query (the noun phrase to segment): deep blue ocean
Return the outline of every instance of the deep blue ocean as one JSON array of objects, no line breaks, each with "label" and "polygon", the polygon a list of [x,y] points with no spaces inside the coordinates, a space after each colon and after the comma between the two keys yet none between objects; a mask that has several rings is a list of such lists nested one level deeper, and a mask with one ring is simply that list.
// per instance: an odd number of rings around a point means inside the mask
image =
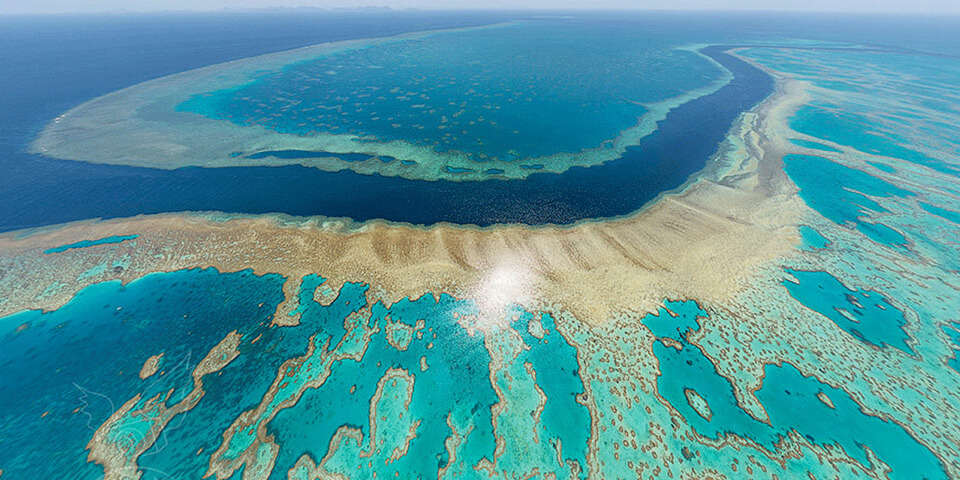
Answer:
[{"label": "deep blue ocean", "polygon": [[[0,26],[0,206],[0,232],[98,217],[120,217],[146,213],[217,210],[226,212],[340,216],[361,220],[377,218],[421,224],[444,222],[486,225],[498,223],[558,224],[631,213],[664,191],[676,188],[704,166],[739,112],[750,108],[772,91],[772,79],[745,64],[716,50],[710,54],[735,74],[735,81],[718,92],[675,109],[654,133],[620,159],[592,168],[574,168],[562,174],[536,173],[521,181],[490,180],[481,182],[418,181],[342,172],[330,173],[304,167],[185,168],[171,171],[57,160],[24,153],[29,143],[49,120],[79,103],[127,86],[196,67],[324,42],[389,35],[418,30],[480,25],[531,17],[526,13],[324,12],[304,11],[261,13],[163,14],[131,16],[70,16],[3,17]],[[680,39],[685,43],[769,41],[802,38],[883,45],[886,38],[896,38],[897,44],[885,47],[957,55],[956,18],[885,16],[849,18],[809,15],[660,13],[575,14],[590,22],[619,22]]]}]

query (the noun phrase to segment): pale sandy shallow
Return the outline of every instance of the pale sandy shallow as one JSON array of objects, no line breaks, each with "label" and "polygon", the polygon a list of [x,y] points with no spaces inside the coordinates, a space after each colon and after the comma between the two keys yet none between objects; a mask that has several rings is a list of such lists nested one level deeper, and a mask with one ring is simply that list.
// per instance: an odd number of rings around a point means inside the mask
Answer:
[{"label": "pale sandy shallow", "polygon": [[[697,45],[679,48],[701,56],[722,72],[717,80],[708,85],[662,101],[644,105],[648,110],[634,125],[620,132],[610,132],[611,138],[602,146],[577,152],[568,152],[511,162],[494,162],[478,170],[478,163],[462,152],[436,152],[433,148],[402,141],[374,141],[370,138],[349,134],[317,133],[309,136],[281,133],[258,125],[242,126],[193,113],[176,111],[176,106],[196,94],[234,87],[250,82],[255,74],[278,70],[287,65],[349,50],[472,29],[509,28],[516,22],[473,28],[419,32],[392,37],[329,43],[208,66],[141,83],[88,101],[62,114],[47,125],[30,147],[30,151],[55,158],[96,163],[171,169],[193,166],[207,167],[301,165],[328,171],[351,170],[363,174],[375,174],[423,180],[451,179],[458,180],[483,180],[491,177],[481,172],[449,173],[444,170],[446,166],[473,171],[494,167],[503,171],[498,178],[523,178],[535,171],[559,173],[572,167],[597,165],[619,157],[630,146],[638,144],[643,137],[651,133],[670,110],[691,100],[714,92],[732,80],[732,74],[713,60],[697,52]],[[414,166],[395,161],[387,164],[375,161],[351,162],[334,157],[295,159],[272,158],[252,159],[230,155],[236,152],[252,153],[260,151],[289,149],[341,153],[362,153],[414,161]],[[529,164],[543,164],[543,169],[531,170],[520,167]]]},{"label": "pale sandy shallow", "polygon": [[[377,221],[352,229],[341,222],[285,221],[275,217],[252,217],[215,220],[209,216],[168,214],[72,224],[20,238],[16,233],[0,236],[0,316],[28,308],[56,309],[87,284],[114,278],[129,281],[151,272],[210,266],[227,272],[251,268],[258,273],[280,273],[289,279],[284,289],[291,300],[304,274],[320,273],[335,285],[345,282],[367,282],[386,302],[440,292],[473,298],[494,317],[508,304],[516,303],[528,308],[560,307],[589,324],[599,324],[617,314],[654,311],[665,298],[693,298],[705,305],[719,305],[747,287],[758,266],[789,253],[797,241],[796,218],[803,205],[782,169],[780,148],[760,133],[781,128],[790,112],[803,100],[800,84],[780,82],[777,93],[751,113],[743,114],[710,166],[678,193],[666,194],[650,206],[630,217],[601,222],[586,222],[570,227],[504,226],[486,229],[441,225],[423,229]],[[44,255],[42,250],[80,240],[139,233],[137,240],[107,247],[72,250],[57,255]],[[124,258],[122,272],[104,263]],[[102,263],[102,273],[88,273]],[[296,306],[286,301],[281,310]]]}]

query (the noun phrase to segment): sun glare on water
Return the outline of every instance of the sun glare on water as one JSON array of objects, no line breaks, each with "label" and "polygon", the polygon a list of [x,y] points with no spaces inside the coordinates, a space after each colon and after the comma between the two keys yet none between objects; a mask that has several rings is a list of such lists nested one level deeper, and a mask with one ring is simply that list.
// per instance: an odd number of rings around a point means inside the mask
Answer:
[{"label": "sun glare on water", "polygon": [[477,327],[484,331],[506,325],[513,314],[522,305],[528,304],[536,298],[536,289],[534,279],[534,273],[528,265],[518,259],[501,259],[483,272],[472,293],[478,309]]}]

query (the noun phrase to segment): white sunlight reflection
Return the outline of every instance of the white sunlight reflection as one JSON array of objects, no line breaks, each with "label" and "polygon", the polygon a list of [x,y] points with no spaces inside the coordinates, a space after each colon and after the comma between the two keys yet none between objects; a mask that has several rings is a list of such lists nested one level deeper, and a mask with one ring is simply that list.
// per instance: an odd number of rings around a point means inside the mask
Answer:
[{"label": "white sunlight reflection", "polygon": [[478,311],[477,328],[484,330],[489,330],[507,325],[519,306],[528,304],[535,299],[536,291],[533,272],[523,261],[512,259],[502,259],[483,271],[482,276],[474,288],[471,297],[476,303]]}]

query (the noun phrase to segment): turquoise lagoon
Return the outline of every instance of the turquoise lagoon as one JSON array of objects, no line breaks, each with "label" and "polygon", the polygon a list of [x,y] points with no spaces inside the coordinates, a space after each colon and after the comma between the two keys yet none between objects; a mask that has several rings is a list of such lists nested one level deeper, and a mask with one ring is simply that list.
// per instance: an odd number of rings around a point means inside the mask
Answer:
[{"label": "turquoise lagoon", "polygon": [[876,347],[895,347],[909,354],[913,353],[907,344],[908,337],[902,329],[905,320],[903,314],[886,299],[874,293],[849,289],[827,272],[786,270],[796,281],[785,280],[783,284],[791,295],[807,307],[834,321],[837,325],[858,339]]},{"label": "turquoise lagoon", "polygon": [[[616,378],[613,359],[581,365],[577,348],[550,315],[517,311],[509,328],[485,333],[477,329],[474,303],[443,295],[403,300],[390,306],[366,301],[368,285],[348,283],[333,291],[319,275],[304,277],[299,294],[299,326],[270,327],[273,311],[282,299],[283,277],[206,269],[148,275],[125,286],[111,281],[86,288],[65,306],[48,313],[26,312],[2,319],[4,349],[0,358],[5,384],[33,400],[21,403],[5,396],[2,421],[8,432],[52,428],[64,433],[52,443],[46,437],[4,437],[0,447],[6,474],[97,478],[103,470],[86,462],[84,448],[94,430],[136,393],[145,399],[169,391],[166,404],[175,404],[193,388],[191,372],[207,351],[233,330],[242,336],[238,357],[219,372],[203,377],[205,396],[196,407],[174,418],[137,462],[146,479],[203,477],[211,453],[243,470],[242,453],[261,448],[249,425],[264,429],[280,448],[269,478],[310,478],[306,467],[292,468],[303,456],[341,474],[434,477],[438,472],[470,474],[482,460],[496,461],[495,471],[508,475],[533,470],[583,478],[594,474],[588,464],[592,405],[605,411],[604,397],[586,401],[584,376]],[[790,364],[766,366],[763,387],[756,393],[770,420],[759,421],[741,408],[728,381],[693,339],[711,315],[692,301],[667,301],[659,313],[641,319],[654,336],[653,351],[660,367],[656,393],[683,417],[695,434],[712,440],[733,436],[757,442],[760,447],[775,452],[782,438],[795,433],[815,445],[837,446],[866,467],[872,463],[862,447],[867,446],[892,469],[891,478],[946,478],[941,461],[898,424],[864,413],[848,393],[802,373]],[[107,433],[122,450],[141,441],[154,424],[152,419],[128,414]],[[158,373],[144,379],[137,376],[144,359],[163,352]],[[609,451],[596,451],[609,474],[627,466]],[[378,383],[393,371],[403,371],[405,381]],[[355,429],[361,441],[335,434]],[[268,406],[261,417],[248,417],[261,404]],[[406,445],[412,453],[388,460]],[[449,445],[455,431],[461,438],[453,451]],[[368,445],[373,429],[378,427],[375,447]],[[70,453],[48,459],[50,449]],[[311,386],[308,381],[325,375],[323,383]],[[304,362],[297,368],[286,367],[296,358]],[[237,433],[225,440],[224,433],[241,426]],[[797,288],[818,289],[803,281]]]},{"label": "turquoise lagoon", "polygon": [[[849,455],[867,465],[870,461],[863,447],[868,446],[877,456],[891,467],[891,478],[947,478],[943,464],[931,451],[915,441],[905,429],[894,423],[864,413],[861,408],[846,392],[806,376],[791,364],[767,365],[764,370],[763,386],[755,393],[769,419],[757,419],[742,409],[728,380],[719,374],[712,360],[696,345],[687,340],[700,329],[699,322],[709,316],[693,302],[668,304],[668,308],[679,317],[675,319],[665,311],[644,318],[644,322],[658,337],[671,339],[675,342],[669,345],[661,341],[654,343],[654,351],[659,363],[660,375],[657,380],[657,390],[691,425],[698,434],[717,439],[732,435],[748,438],[769,449],[775,449],[780,439],[792,431],[810,442],[840,446]],[[676,330],[663,326],[664,320],[678,322]]]},{"label": "turquoise lagoon", "polygon": [[[281,298],[283,278],[205,269],[149,275],[124,286],[113,281],[88,287],[62,308],[46,313],[30,311],[2,319],[4,387],[18,390],[29,402],[3,395],[2,421],[6,432],[52,429],[65,433],[52,442],[42,436],[4,435],[0,445],[6,475],[95,478],[103,471],[85,461],[84,449],[94,430],[135,394],[142,394],[141,406],[151,396],[172,390],[166,402],[174,405],[193,388],[191,372],[208,351],[232,330],[241,334],[240,355],[223,370],[203,377],[205,394],[198,406],[175,418],[163,430],[163,435],[138,460],[146,478],[199,478],[205,473],[209,460],[192,453],[217,450],[227,429],[243,413],[263,401],[282,363],[307,354],[309,342],[320,347],[279,389],[268,411],[276,414],[265,426],[281,447],[272,478],[286,478],[286,471],[304,454],[318,461],[329,453],[328,470],[355,474],[360,446],[349,441],[330,444],[340,428],[357,428],[367,440],[371,433],[371,409],[392,409],[405,415],[399,426],[381,419],[375,465],[381,465],[402,442],[410,422],[418,424],[409,446],[413,453],[363,474],[436,476],[438,470],[469,471],[481,459],[495,460],[496,437],[507,440],[509,454],[499,457],[498,470],[525,471],[535,467],[567,476],[572,470],[587,474],[586,454],[590,427],[590,412],[576,399],[583,391],[574,349],[557,329],[552,317],[521,312],[513,324],[519,337],[502,332],[486,334],[467,328],[477,312],[472,303],[443,295],[402,301],[391,306],[366,303],[367,285],[347,284],[334,293],[318,275],[305,278],[301,286],[298,327],[270,328],[270,320]],[[388,394],[373,402],[379,379],[395,368],[410,373],[413,394],[405,403]],[[121,447],[137,444],[154,425],[149,418],[130,415],[107,433]],[[229,460],[254,445],[253,435],[233,435],[222,455]],[[158,373],[143,380],[137,375],[146,358],[163,353]],[[466,438],[451,458],[445,442],[452,434],[448,421]],[[318,387],[305,387],[307,379],[328,368],[330,377]],[[506,396],[495,421],[492,407],[500,402],[492,380]],[[327,305],[313,299],[318,289],[330,297]],[[45,459],[50,448],[62,453],[52,461]],[[537,322],[539,329],[528,329],[529,322]],[[297,403],[280,406],[288,398]],[[159,334],[174,329],[178,335]]]},{"label": "turquoise lagoon", "polygon": [[901,233],[881,223],[872,221],[867,218],[870,213],[884,213],[889,211],[876,201],[875,197],[890,197],[907,198],[915,194],[860,170],[850,168],[822,157],[796,154],[789,154],[784,157],[784,168],[800,189],[800,194],[807,204],[838,225],[852,224],[867,237],[879,243],[895,247],[904,247],[907,243],[906,237]]},{"label": "turquoise lagoon", "polygon": [[826,248],[832,243],[815,229],[806,225],[802,225],[798,227],[803,245],[803,248],[807,250],[818,250]]},{"label": "turquoise lagoon", "polygon": [[[230,331],[236,329],[243,335],[264,330],[282,296],[282,280],[276,276],[258,277],[247,272],[221,274],[213,270],[192,270],[173,273],[149,275],[125,286],[113,281],[88,287],[61,309],[45,313],[30,311],[3,318],[0,323],[2,383],[5,392],[19,391],[19,395],[0,394],[0,420],[4,433],[0,439],[0,456],[5,474],[12,477],[75,478],[97,478],[103,476],[103,469],[87,462],[85,448],[95,429],[136,393],[154,394],[174,389],[173,403],[192,389],[191,369]],[[197,446],[216,441],[216,434],[208,428],[216,423],[216,416],[235,414],[246,396],[260,394],[269,384],[257,384],[257,377],[234,376],[229,369],[221,377],[210,378],[212,395],[195,411],[200,428],[188,431]],[[147,357],[164,353],[160,374],[142,381],[137,375]],[[163,453],[165,440],[143,458]],[[57,431],[58,436],[28,435],[38,431]],[[238,381],[246,385],[245,389],[232,388]],[[277,361],[277,356],[264,358],[264,362]],[[181,426],[191,425],[189,414]],[[173,451],[182,444],[168,443]],[[168,431],[175,435],[177,422]]]},{"label": "turquoise lagoon", "polygon": [[[279,70],[260,73],[249,83],[193,96],[176,108],[244,126],[259,125],[275,131],[307,137],[323,133],[356,135],[368,142],[404,141],[439,152],[459,152],[476,162],[510,162],[614,147],[620,133],[635,126],[652,105],[723,81],[725,71],[694,51],[678,48],[676,40],[644,32],[630,24],[540,20],[485,28],[441,32],[359,46],[290,64]],[[322,152],[299,151],[301,158],[331,156]],[[276,158],[291,158],[289,153],[275,152]],[[262,158],[265,152],[253,152],[248,158]]]}]

